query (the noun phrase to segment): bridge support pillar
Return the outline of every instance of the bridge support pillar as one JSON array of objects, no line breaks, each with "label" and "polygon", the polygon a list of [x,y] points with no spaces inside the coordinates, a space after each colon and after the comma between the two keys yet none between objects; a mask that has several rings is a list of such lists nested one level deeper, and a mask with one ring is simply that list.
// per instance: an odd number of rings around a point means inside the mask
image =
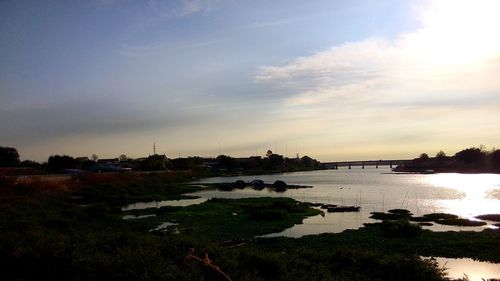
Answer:
[{"label": "bridge support pillar", "polygon": [[362,164],[362,169],[365,169],[365,165],[363,161]]},{"label": "bridge support pillar", "polygon": [[351,163],[349,163],[348,168],[349,169],[351,169]]},{"label": "bridge support pillar", "polygon": [[379,166],[377,162],[376,164],[376,168],[377,170]]},{"label": "bridge support pillar", "polygon": [[390,165],[391,170],[393,168],[393,164],[391,160]]}]

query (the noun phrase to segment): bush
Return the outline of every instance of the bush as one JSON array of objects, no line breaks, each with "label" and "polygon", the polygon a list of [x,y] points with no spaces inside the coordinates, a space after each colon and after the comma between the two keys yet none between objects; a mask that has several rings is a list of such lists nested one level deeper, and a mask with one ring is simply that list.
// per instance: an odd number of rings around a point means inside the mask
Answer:
[{"label": "bush", "polygon": [[382,222],[382,229],[385,236],[392,237],[402,236],[405,237],[413,237],[421,234],[422,229],[419,225],[411,223],[406,219],[401,219],[397,220],[390,220]]}]

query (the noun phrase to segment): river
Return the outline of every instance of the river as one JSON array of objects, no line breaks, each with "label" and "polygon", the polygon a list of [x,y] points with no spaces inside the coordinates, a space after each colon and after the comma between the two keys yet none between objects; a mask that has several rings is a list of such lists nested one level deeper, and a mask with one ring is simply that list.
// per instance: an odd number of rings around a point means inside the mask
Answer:
[{"label": "river", "polygon": [[[237,189],[232,191],[206,190],[189,194],[201,197],[196,199],[136,203],[123,208],[127,210],[170,205],[181,206],[201,203],[211,198],[241,198],[270,196],[271,197],[291,197],[298,201],[361,206],[361,211],[356,213],[328,213],[323,217],[319,215],[306,218],[303,222],[279,233],[268,234],[263,237],[283,236],[292,237],[324,233],[337,233],[347,229],[356,229],[362,227],[364,223],[376,222],[368,217],[372,211],[385,211],[396,208],[404,208],[419,216],[429,213],[441,212],[454,214],[464,218],[474,219],[475,216],[483,214],[500,214],[500,174],[458,174],[454,173],[432,174],[406,174],[392,173],[388,167],[375,168],[371,167],[362,168],[356,167],[352,169],[326,170],[265,175],[206,178],[196,183],[200,184],[209,183],[233,182],[237,180],[250,181],[254,179],[261,179],[268,184],[281,179],[289,184],[313,186],[312,188],[292,189],[280,193],[267,189],[258,191],[251,188]],[[481,277],[500,277],[500,265],[484,263],[463,259],[441,259],[437,261],[443,266],[448,267],[454,277],[461,277],[463,273],[469,274],[470,280],[481,280]],[[480,231],[486,228],[496,228],[488,221],[488,225],[479,227],[468,227],[446,226],[437,224],[423,227],[435,231],[456,231],[467,230]]]}]

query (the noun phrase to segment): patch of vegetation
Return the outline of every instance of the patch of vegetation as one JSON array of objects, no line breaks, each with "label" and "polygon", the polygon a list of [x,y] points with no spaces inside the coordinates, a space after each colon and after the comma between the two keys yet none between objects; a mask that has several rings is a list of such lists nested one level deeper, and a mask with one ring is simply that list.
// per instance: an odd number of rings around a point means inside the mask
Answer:
[{"label": "patch of vegetation", "polygon": [[146,174],[142,175],[132,174],[93,174],[83,175],[78,178],[79,188],[74,193],[82,198],[82,202],[89,203],[104,202],[110,204],[122,204],[140,201],[181,200],[179,199],[192,199],[197,197],[182,195],[188,193],[199,191],[201,187],[185,183],[190,179],[189,175],[172,173],[156,173],[154,174]]},{"label": "patch of vegetation", "polygon": [[178,223],[180,229],[189,229],[185,232],[181,231],[181,235],[191,236],[212,241],[219,241],[231,239],[251,238],[255,236],[281,231],[294,225],[301,222],[305,217],[319,214],[320,211],[309,207],[290,198],[250,198],[248,199],[213,199],[201,204],[189,206],[175,210],[141,222],[146,228],[154,228],[149,224],[144,224],[146,222],[174,221]]},{"label": "patch of vegetation", "polygon": [[[436,213],[426,214],[420,217],[412,217],[411,214],[406,212],[408,210],[397,209],[388,211],[391,213],[376,212],[370,213],[373,214],[369,217],[378,220],[388,221],[391,223],[395,224],[394,227],[397,227],[398,223],[393,222],[396,221],[406,221],[421,222],[417,225],[433,225],[429,222],[433,222],[444,225],[463,226],[479,226],[486,225],[486,222],[469,220],[468,219],[458,218],[458,216],[452,214],[442,213]],[[490,218],[495,218],[495,215],[484,215]]]},{"label": "patch of vegetation", "polygon": [[405,214],[391,213],[376,212],[372,212],[370,218],[377,220],[395,220],[408,218],[409,216]]},{"label": "patch of vegetation", "polygon": [[482,215],[476,216],[477,219],[493,221],[498,222],[500,222],[500,214],[484,214],[486,215]]},{"label": "patch of vegetation", "polygon": [[412,217],[414,216],[410,217],[409,218],[410,221],[419,222],[430,222],[434,221],[434,219],[430,217],[421,216],[419,217]]},{"label": "patch of vegetation", "polygon": [[413,237],[421,234],[422,229],[420,225],[411,223],[406,219],[401,219],[397,220],[387,220],[382,223],[382,229],[385,236],[392,237],[402,236],[403,237]]},{"label": "patch of vegetation", "polygon": [[460,218],[457,218],[453,219],[446,219],[436,220],[435,222],[439,224],[445,225],[462,226],[482,226],[487,224],[486,222],[480,221],[475,221],[467,219]]},{"label": "patch of vegetation", "polygon": [[390,213],[397,214],[412,215],[410,211],[406,209],[392,209],[387,211]]},{"label": "patch of vegetation", "polygon": [[425,218],[427,218],[433,220],[431,221],[435,221],[443,219],[457,219],[458,217],[457,215],[444,213],[432,213],[430,214],[426,214],[422,216]]}]

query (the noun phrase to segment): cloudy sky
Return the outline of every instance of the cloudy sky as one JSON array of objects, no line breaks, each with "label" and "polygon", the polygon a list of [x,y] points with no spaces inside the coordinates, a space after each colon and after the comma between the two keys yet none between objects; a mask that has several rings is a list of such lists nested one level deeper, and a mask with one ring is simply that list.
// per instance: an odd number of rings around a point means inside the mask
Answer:
[{"label": "cloudy sky", "polygon": [[117,0],[29,1],[0,1],[0,146],[16,146],[23,159],[45,160],[52,154],[83,156],[115,157],[123,153],[133,158],[151,154],[154,141],[158,151],[172,157],[193,155],[212,156],[227,154],[234,156],[263,155],[267,149],[290,156],[306,154],[323,161],[367,159],[412,158],[423,152],[433,154],[442,149],[450,155],[463,148],[483,144],[490,148],[500,146],[500,39],[498,35],[500,0],[447,1],[369,0],[342,1],[322,0],[307,1],[299,0]]}]

